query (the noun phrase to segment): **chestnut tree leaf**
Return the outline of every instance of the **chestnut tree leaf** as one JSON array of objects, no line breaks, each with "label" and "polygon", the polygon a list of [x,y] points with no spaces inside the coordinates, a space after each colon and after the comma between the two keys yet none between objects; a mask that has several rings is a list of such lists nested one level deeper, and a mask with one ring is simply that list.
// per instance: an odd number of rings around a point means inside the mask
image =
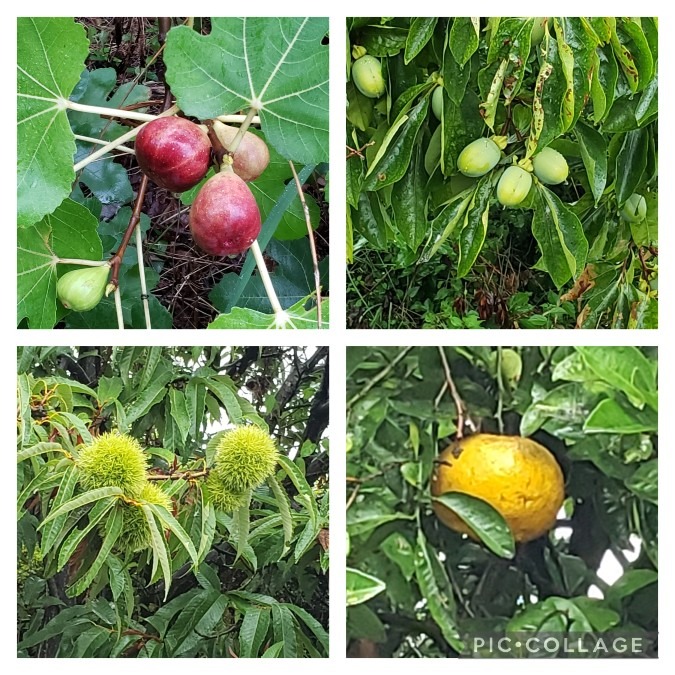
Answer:
[{"label": "chestnut tree leaf", "polygon": [[164,58],[167,68],[166,77],[181,109],[190,115],[204,119],[254,108],[259,110],[262,128],[269,142],[287,159],[305,163],[328,161],[328,46],[321,43],[328,31],[328,18],[306,17],[213,17],[210,35],[202,36],[187,26],[176,27],[168,33]]},{"label": "chestnut tree leaf", "polygon": [[18,42],[17,47],[17,156],[18,225],[22,227],[33,225],[50,213],[70,194],[75,177],[73,166],[75,142],[62,101],[68,98],[79,80],[88,54],[89,44],[83,27],[70,18],[30,17],[19,17],[17,21]]}]

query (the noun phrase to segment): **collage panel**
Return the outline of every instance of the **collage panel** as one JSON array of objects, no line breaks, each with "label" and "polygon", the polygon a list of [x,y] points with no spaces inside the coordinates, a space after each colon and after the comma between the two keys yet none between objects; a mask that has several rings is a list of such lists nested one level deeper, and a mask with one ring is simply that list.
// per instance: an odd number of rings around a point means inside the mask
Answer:
[{"label": "collage panel", "polygon": [[347,203],[347,327],[362,329],[658,328],[658,18],[643,17],[419,17],[415,18],[355,17],[347,19],[346,199]]},{"label": "collage panel", "polygon": [[84,329],[327,328],[329,323],[328,17],[109,17],[105,18],[21,17],[17,21],[18,105],[17,188],[17,326],[22,329]]},{"label": "collage panel", "polygon": [[347,657],[352,658],[648,658],[658,656],[658,404],[656,347],[374,347],[347,348]]},{"label": "collage panel", "polygon": [[17,551],[18,658],[323,658],[328,656],[329,564],[329,436],[328,347],[233,346],[181,347],[21,347],[18,351]]}]

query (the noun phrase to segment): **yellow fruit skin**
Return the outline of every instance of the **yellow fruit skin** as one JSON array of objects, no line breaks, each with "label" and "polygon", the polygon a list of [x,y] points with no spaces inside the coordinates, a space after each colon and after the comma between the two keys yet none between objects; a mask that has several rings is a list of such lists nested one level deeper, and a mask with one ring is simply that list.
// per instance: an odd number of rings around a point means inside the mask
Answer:
[{"label": "yellow fruit skin", "polygon": [[460,154],[457,161],[457,169],[464,175],[468,177],[479,177],[484,175],[493,169],[499,161],[501,154],[499,147],[491,140],[486,138],[480,138],[467,145]]},{"label": "yellow fruit skin", "polygon": [[569,171],[568,165],[563,155],[552,148],[546,147],[541,150],[532,160],[533,168],[535,174],[540,181],[545,184],[554,185],[564,182],[567,178]]},{"label": "yellow fruit skin", "polygon": [[530,174],[523,169],[517,166],[510,166],[505,171],[501,177],[497,187],[497,198],[502,205],[510,207],[516,206],[522,202],[528,194],[532,184],[532,179]]},{"label": "yellow fruit skin", "polygon": [[365,55],[355,61],[352,67],[352,78],[355,85],[362,94],[370,98],[378,98],[384,94],[385,90],[385,83],[382,75],[380,62],[375,58],[369,55]]},{"label": "yellow fruit skin", "polygon": [[[438,496],[451,491],[461,492],[486,501],[502,515],[510,527],[517,542],[526,542],[537,538],[552,528],[564,499],[564,478],[558,463],[548,449],[532,440],[517,436],[504,436],[488,434],[476,434],[455,442],[440,455],[432,476],[431,496]],[[477,538],[472,530],[448,508],[437,502],[433,502],[434,511],[443,524],[456,531]]]}]

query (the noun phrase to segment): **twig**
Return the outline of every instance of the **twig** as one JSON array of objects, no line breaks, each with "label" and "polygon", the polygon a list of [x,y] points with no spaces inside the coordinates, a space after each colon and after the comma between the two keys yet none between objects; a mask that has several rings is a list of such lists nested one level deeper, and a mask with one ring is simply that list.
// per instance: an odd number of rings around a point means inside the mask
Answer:
[{"label": "twig", "polygon": [[255,108],[250,108],[247,115],[246,115],[239,128],[228,149],[228,153],[232,156],[236,153],[241,142],[257,111]]},{"label": "twig", "polygon": [[450,392],[457,411],[457,427],[456,438],[460,440],[463,436],[463,432],[465,424],[474,432],[476,427],[467,413],[465,405],[459,394],[451,374],[450,367],[446,356],[443,347],[438,347],[439,352],[445,375],[447,387]]},{"label": "twig", "polygon": [[168,474],[153,474],[147,475],[147,480],[151,481],[170,480],[179,480],[183,479],[188,481],[196,478],[208,476],[209,471],[205,469],[200,471],[193,471],[179,472]]},{"label": "twig", "polygon": [[317,301],[317,325],[320,330],[322,326],[321,292],[320,275],[318,265],[318,261],[313,230],[308,206],[306,202],[300,181],[292,161],[289,161],[296,185],[298,193],[303,209],[307,227],[311,253],[312,257]]},{"label": "twig", "polygon": [[364,396],[378,383],[388,375],[396,366],[413,348],[412,346],[404,348],[377,376],[376,376],[360,391],[351,398],[347,403],[347,407],[348,409],[358,400]]},{"label": "twig", "polygon": [[359,484],[358,483],[352,491],[346,504],[346,510],[347,510],[352,506],[358,495],[361,485]]},{"label": "twig", "polygon": [[[119,271],[126,248],[132,236],[137,225],[140,225],[140,217],[148,182],[147,176],[143,175],[136,197],[133,212],[121,243],[118,249],[109,261],[112,267],[112,273],[110,283],[117,288],[119,285]],[[142,287],[145,287],[144,275],[144,268],[141,263],[139,266],[139,273],[142,278]]]}]

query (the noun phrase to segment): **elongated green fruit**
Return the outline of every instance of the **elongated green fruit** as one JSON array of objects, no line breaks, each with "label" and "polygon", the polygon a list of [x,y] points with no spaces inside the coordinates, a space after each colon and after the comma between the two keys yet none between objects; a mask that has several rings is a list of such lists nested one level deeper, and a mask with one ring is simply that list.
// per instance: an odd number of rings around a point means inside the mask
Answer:
[{"label": "elongated green fruit", "polygon": [[526,197],[531,187],[532,183],[531,174],[517,166],[509,166],[501,177],[497,187],[497,198],[502,205],[511,207],[520,204]]},{"label": "elongated green fruit", "polygon": [[442,117],[443,101],[443,86],[438,86],[434,91],[432,95],[432,111],[435,117],[440,121]]},{"label": "elongated green fruit", "polygon": [[551,185],[555,185],[561,183],[566,180],[569,172],[569,168],[567,162],[562,154],[550,147],[544,148],[532,158],[532,163],[534,172],[538,179],[543,183]]},{"label": "elongated green fruit", "polygon": [[645,219],[647,212],[647,205],[644,196],[634,192],[626,201],[623,206],[621,212],[622,219],[630,223],[637,223],[641,222]]},{"label": "elongated green fruit", "polygon": [[110,266],[106,264],[98,266],[73,270],[65,274],[58,280],[56,289],[58,300],[68,309],[81,312],[91,310],[100,302],[104,295],[110,270]]},{"label": "elongated green fruit", "polygon": [[470,177],[479,177],[484,175],[493,169],[499,161],[501,156],[501,152],[499,148],[492,140],[485,138],[480,138],[467,145],[460,154],[457,161],[457,169],[464,175]]},{"label": "elongated green fruit", "polygon": [[355,85],[362,94],[370,98],[378,98],[384,94],[385,90],[385,82],[382,73],[381,65],[379,60],[369,55],[365,55],[355,61],[352,67],[352,78]]}]

